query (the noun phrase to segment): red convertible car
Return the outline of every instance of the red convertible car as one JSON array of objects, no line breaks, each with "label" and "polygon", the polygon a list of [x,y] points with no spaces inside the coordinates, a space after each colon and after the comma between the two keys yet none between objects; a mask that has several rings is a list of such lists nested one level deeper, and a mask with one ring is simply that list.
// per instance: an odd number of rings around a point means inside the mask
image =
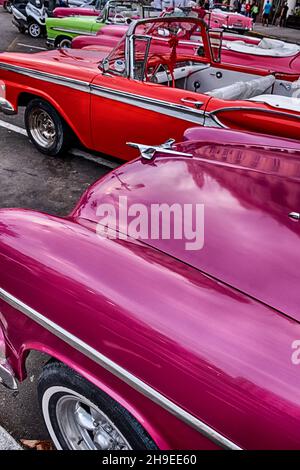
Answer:
[{"label": "red convertible car", "polygon": [[[15,390],[26,375],[25,361],[30,350],[40,351],[50,356],[38,382],[38,392],[41,410],[52,439],[58,449],[287,449],[300,449],[300,377],[298,369],[300,360],[299,268],[300,260],[300,156],[298,142],[225,130],[198,128],[187,132],[183,143],[172,147],[170,142],[161,147],[132,145],[140,148],[142,156],[107,175],[88,190],[67,219],[22,209],[1,209],[0,214],[0,378],[6,386]],[[204,206],[204,245],[195,251],[188,251],[180,238],[128,236],[129,229],[141,205],[149,217],[153,206],[184,207],[196,201]],[[114,214],[124,210],[124,199],[128,205],[128,217],[116,224]]]},{"label": "red convertible car", "polygon": [[[37,148],[45,154],[56,155],[63,152],[76,139],[88,149],[127,159],[133,158],[134,152],[126,147],[126,142],[134,140],[153,144],[165,140],[171,135],[177,140],[182,139],[183,133],[191,124],[212,127],[239,129],[299,139],[300,122],[299,75],[283,75],[248,67],[220,63],[220,42],[215,32],[207,32],[206,25],[202,20],[193,18],[171,18],[141,20],[133,23],[116,48],[107,57],[107,51],[59,50],[31,54],[3,53],[0,57],[0,77],[3,96],[0,100],[1,110],[10,114],[17,113],[20,106],[25,106],[25,122],[28,135]],[[199,28],[202,35],[203,45],[185,38]],[[213,39],[208,35],[214,33]]]}]

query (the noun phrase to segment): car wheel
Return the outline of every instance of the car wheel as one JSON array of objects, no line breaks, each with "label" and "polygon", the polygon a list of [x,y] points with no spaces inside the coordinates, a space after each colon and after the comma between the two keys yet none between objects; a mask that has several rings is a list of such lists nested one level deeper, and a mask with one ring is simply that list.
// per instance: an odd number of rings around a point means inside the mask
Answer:
[{"label": "car wheel", "polygon": [[59,38],[56,43],[56,47],[59,48],[71,48],[72,40],[70,38],[66,38],[66,37],[64,38]]},{"label": "car wheel", "polygon": [[39,38],[42,34],[42,28],[38,23],[34,22],[31,22],[28,27],[28,31],[29,35],[33,38]]},{"label": "car wheel", "polygon": [[50,435],[57,449],[71,450],[156,450],[157,446],[143,428],[129,412],[109,396],[62,363],[52,362],[45,366],[38,382],[38,394],[41,410]]},{"label": "car wheel", "polygon": [[40,152],[50,156],[57,156],[62,154],[67,151],[71,144],[71,132],[66,124],[57,112],[51,105],[44,101],[39,99],[33,99],[27,106],[25,112],[25,126],[30,140]]}]

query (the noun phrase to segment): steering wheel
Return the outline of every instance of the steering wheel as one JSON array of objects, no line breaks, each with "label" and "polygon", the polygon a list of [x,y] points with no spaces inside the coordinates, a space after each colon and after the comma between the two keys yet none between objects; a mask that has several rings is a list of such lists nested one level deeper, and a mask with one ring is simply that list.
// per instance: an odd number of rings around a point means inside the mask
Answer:
[{"label": "steering wheel", "polygon": [[[152,82],[150,81],[155,82],[155,77],[160,67],[164,67],[163,68],[166,74],[168,82],[168,86],[170,86],[174,87],[175,85],[175,80],[173,71],[171,67],[170,66],[170,59],[165,57],[165,56],[159,54],[155,54],[148,60],[146,70],[145,72],[146,80]],[[171,79],[172,83],[170,84],[169,74],[170,76],[171,74]],[[150,71],[149,68],[150,70],[153,66],[153,70]]]}]

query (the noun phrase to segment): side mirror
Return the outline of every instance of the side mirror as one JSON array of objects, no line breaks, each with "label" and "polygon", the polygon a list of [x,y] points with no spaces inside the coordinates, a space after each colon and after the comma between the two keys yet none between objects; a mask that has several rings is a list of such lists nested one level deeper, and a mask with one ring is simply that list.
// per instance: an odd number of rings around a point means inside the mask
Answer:
[{"label": "side mirror", "polygon": [[105,59],[101,61],[99,65],[99,68],[101,72],[106,73],[109,69],[109,61],[106,59]]}]

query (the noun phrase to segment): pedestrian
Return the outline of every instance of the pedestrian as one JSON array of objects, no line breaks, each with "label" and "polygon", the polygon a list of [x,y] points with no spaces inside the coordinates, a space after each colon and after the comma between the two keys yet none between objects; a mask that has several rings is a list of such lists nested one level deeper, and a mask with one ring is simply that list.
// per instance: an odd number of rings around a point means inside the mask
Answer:
[{"label": "pedestrian", "polygon": [[287,15],[289,8],[286,1],[284,3],[281,10],[280,15],[280,21],[279,23],[280,27],[285,27],[286,25]]},{"label": "pedestrian", "polygon": [[245,16],[246,14],[246,5],[244,1],[241,3],[241,6],[240,13]]},{"label": "pedestrian", "polygon": [[262,25],[268,27],[269,25],[269,20],[272,8],[272,3],[271,5],[270,0],[267,0],[267,1],[264,6],[263,13],[263,20]]},{"label": "pedestrian", "polygon": [[250,1],[247,1],[245,7],[245,13],[247,17],[250,17],[251,15],[251,6]]},{"label": "pedestrian", "polygon": [[256,22],[256,19],[259,12],[259,8],[257,3],[256,2],[255,0],[254,2],[251,9],[251,16],[253,20],[253,24],[257,23]]},{"label": "pedestrian", "polygon": [[234,0],[233,3],[233,8],[234,12],[237,12],[238,10],[239,5],[239,1],[238,0]]}]

